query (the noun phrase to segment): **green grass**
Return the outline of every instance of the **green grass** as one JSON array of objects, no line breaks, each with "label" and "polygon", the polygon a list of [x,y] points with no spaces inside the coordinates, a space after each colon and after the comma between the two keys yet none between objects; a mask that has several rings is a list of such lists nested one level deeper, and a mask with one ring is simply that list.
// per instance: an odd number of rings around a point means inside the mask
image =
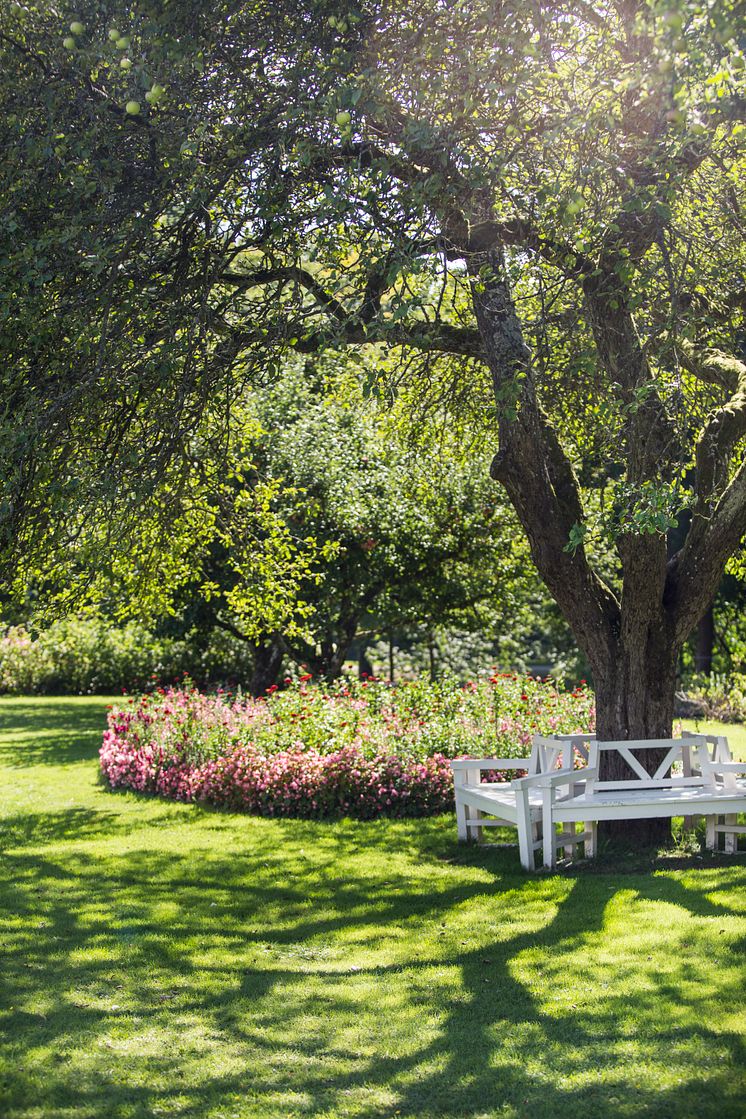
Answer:
[{"label": "green grass", "polygon": [[746,760],[746,724],[742,723],[721,724],[714,721],[702,720],[682,720],[682,726],[684,730],[707,734],[724,734],[727,738],[732,755],[736,758]]},{"label": "green grass", "polygon": [[97,784],[96,752],[103,723],[103,700],[12,699],[0,702],[0,918],[2,922],[0,1115],[5,1119],[190,1116],[214,1119],[320,1117],[482,1119],[651,1116],[655,1119],[743,1119],[745,1108],[743,984],[746,940],[746,867],[743,855],[647,873],[524,876],[515,849],[460,848],[451,817],[426,821],[316,824],[253,819],[108,792]]}]

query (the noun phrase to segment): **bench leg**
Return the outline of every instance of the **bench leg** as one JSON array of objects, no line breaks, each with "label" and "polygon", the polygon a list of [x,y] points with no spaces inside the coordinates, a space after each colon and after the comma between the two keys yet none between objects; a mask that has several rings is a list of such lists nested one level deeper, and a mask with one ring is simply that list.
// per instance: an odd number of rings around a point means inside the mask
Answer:
[{"label": "bench leg", "polygon": [[594,858],[597,852],[597,821],[589,821],[584,824],[585,830],[590,833],[590,837],[585,840],[585,858]]},{"label": "bench leg", "polygon": [[[737,850],[737,833],[734,831],[726,831],[724,839],[724,852],[730,854],[735,854]],[[724,823],[726,826],[730,825],[734,827],[737,825],[737,814],[729,814],[724,816]]]},{"label": "bench leg", "polygon": [[[562,829],[563,836],[570,837],[574,835],[576,829],[574,823],[566,823]],[[572,843],[567,843],[564,847],[564,855],[568,858],[573,858],[575,851],[575,845]]]},{"label": "bench leg", "polygon": [[458,839],[463,842],[469,838],[467,823],[467,812],[466,807],[459,799],[457,794],[456,801],[456,809],[457,829]]},{"label": "bench leg", "polygon": [[533,834],[537,825],[531,825],[529,820],[519,812],[517,822],[517,827],[520,859],[522,867],[526,870],[530,871],[534,871],[534,861]]},{"label": "bench leg", "polygon": [[717,820],[717,816],[711,815],[706,816],[706,847],[710,850],[717,850],[717,834],[715,830]]},{"label": "bench leg", "polygon": [[[477,842],[483,842],[484,832],[482,827],[471,827],[469,830]],[[480,820],[486,815],[481,809],[472,808],[470,811],[470,820]]]},{"label": "bench leg", "polygon": [[543,864],[545,869],[553,869],[556,864],[556,834],[555,827],[551,820],[551,816],[545,815],[543,825]]}]

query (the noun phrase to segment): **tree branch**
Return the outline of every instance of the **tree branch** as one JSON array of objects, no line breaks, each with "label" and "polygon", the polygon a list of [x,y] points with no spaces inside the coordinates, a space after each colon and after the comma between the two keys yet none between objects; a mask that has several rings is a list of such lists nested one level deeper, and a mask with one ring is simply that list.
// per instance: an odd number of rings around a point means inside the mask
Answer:
[{"label": "tree branch", "polygon": [[341,322],[347,322],[349,315],[342,303],[326,290],[306,268],[293,264],[256,270],[251,273],[242,273],[224,272],[219,277],[219,282],[229,284],[238,289],[247,290],[275,282],[285,284],[292,281],[296,282],[310,293],[322,307],[329,311]]},{"label": "tree branch", "polygon": [[696,624],[716,592],[726,562],[735,553],[746,534],[746,461],[745,459],[723,493],[709,518],[695,517],[683,548],[668,563],[667,594],[675,611],[677,639],[682,643]]},{"label": "tree branch", "polygon": [[728,401],[710,414],[697,441],[695,452],[696,476],[695,486],[696,498],[690,535],[694,535],[695,544],[699,528],[708,517],[713,499],[721,490],[728,476],[730,456],[735,446],[746,434],[746,364],[715,350],[702,349],[685,345],[681,348],[684,366],[706,381],[727,387],[732,393]]},{"label": "tree branch", "polygon": [[527,535],[535,564],[587,654],[597,663],[609,658],[619,620],[619,608],[615,597],[590,566],[582,544],[572,551],[568,548],[572,529],[583,521],[579,486],[571,465],[554,430],[537,401],[530,354],[510,294],[502,255],[494,252],[468,261],[473,278],[473,298],[477,319],[494,382],[496,399],[502,403],[503,413],[499,422],[500,449],[492,464],[491,475],[503,484]]}]

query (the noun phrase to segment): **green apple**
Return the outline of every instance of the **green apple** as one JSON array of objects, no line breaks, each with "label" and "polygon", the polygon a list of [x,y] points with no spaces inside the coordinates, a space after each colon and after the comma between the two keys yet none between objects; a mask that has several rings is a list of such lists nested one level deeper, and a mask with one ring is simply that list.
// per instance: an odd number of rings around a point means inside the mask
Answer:
[{"label": "green apple", "polygon": [[339,127],[344,128],[350,125],[351,119],[351,114],[346,111],[341,111],[336,114],[336,122]]},{"label": "green apple", "polygon": [[67,36],[67,37],[63,39],[63,45],[66,49],[71,50],[75,50],[77,45],[75,38],[71,36]]},{"label": "green apple", "polygon": [[669,11],[664,14],[663,19],[667,27],[674,31],[679,31],[683,28],[684,18],[679,12]]},{"label": "green apple", "polygon": [[130,38],[127,36],[122,36],[116,40],[115,46],[119,49],[127,49],[130,45]]},{"label": "green apple", "polygon": [[132,65],[132,61],[129,58],[125,57],[120,60],[120,68],[126,71],[131,69]]},{"label": "green apple", "polygon": [[108,33],[108,37],[110,41],[115,42],[120,39],[121,36],[119,31],[112,28]]},{"label": "green apple", "polygon": [[141,107],[139,101],[131,100],[126,103],[125,109],[128,115],[139,115]]},{"label": "green apple", "polygon": [[165,91],[163,87],[156,83],[152,87],[145,95],[147,101],[151,104],[157,104],[161,99]]},{"label": "green apple", "polygon": [[85,29],[83,24],[79,20],[74,20],[70,25],[70,30],[73,34],[77,36],[82,35]]}]

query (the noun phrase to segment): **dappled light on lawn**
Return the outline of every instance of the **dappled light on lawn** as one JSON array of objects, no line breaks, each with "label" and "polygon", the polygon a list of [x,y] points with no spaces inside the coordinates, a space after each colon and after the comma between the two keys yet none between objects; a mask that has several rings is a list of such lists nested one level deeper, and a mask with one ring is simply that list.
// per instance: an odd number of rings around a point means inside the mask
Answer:
[{"label": "dappled light on lawn", "polygon": [[[3,1061],[1,1111],[11,1119],[73,1112],[84,1119],[175,1114],[294,1119],[303,1115],[361,1117],[389,1114],[446,1119],[576,1114],[739,1117],[743,1083],[740,1063],[746,868],[742,861],[694,870],[646,874],[529,878],[520,873],[515,848],[458,849],[452,819],[304,822],[258,819],[104,791],[97,781],[95,742],[81,760],[62,753],[59,764],[35,754],[34,701],[26,705],[0,703],[0,720],[13,728],[14,752],[2,789]],[[82,744],[94,708],[55,700],[62,745],[82,721]],[[31,718],[26,767],[18,736],[26,713]]]}]

